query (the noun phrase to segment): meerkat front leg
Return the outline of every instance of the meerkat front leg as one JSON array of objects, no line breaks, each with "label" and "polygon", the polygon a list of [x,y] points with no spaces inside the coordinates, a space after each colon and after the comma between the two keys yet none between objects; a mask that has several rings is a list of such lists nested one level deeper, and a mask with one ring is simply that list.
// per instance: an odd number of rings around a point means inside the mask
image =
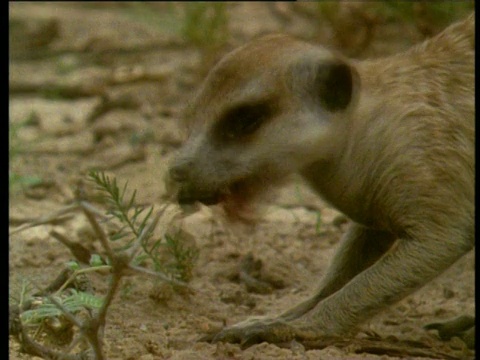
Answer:
[{"label": "meerkat front leg", "polygon": [[374,230],[353,222],[343,237],[332,261],[318,289],[312,297],[291,309],[287,311],[278,318],[285,320],[291,320],[297,318],[306,313],[316,306],[317,303],[336,292],[359,273],[367,268],[377,261],[392,245],[395,239],[393,235],[387,232]]},{"label": "meerkat front leg", "polygon": [[[287,322],[298,318],[304,315],[314,308],[320,302],[340,289],[354,277],[377,261],[392,245],[395,239],[393,235],[387,232],[374,230],[353,222],[343,237],[339,247],[318,289],[313,296],[309,299],[288,310],[277,318],[253,318],[246,321],[235,326],[253,326],[258,332],[259,328],[276,327],[279,337],[283,331],[286,335],[289,332]],[[234,341],[234,338],[230,338],[225,334],[230,330],[226,329],[215,337],[213,337],[213,341]],[[247,340],[238,340],[244,346],[248,346],[261,339],[254,337]],[[212,340],[211,336],[203,338],[207,340]],[[285,327],[285,330],[281,330],[280,327]]]},{"label": "meerkat front leg", "polygon": [[[393,235],[387,232],[374,230],[356,223],[352,223],[343,237],[332,261],[318,289],[312,297],[288,310],[276,318],[273,317],[255,318],[248,319],[245,323],[251,324],[259,320],[265,323],[272,323],[280,321],[290,321],[300,317],[310,311],[321,301],[334,293],[341,288],[354,277],[377,261],[392,245],[395,239]],[[221,332],[218,337],[208,335],[202,338],[204,341],[220,340],[221,336]]]},{"label": "meerkat front leg", "polygon": [[302,340],[312,340],[327,336],[343,335],[354,330],[359,323],[385,307],[392,304],[420,287],[432,279],[465,254],[471,248],[456,246],[447,240],[442,247],[436,246],[442,237],[450,235],[451,239],[463,235],[446,230],[436,238],[431,234],[424,234],[402,238],[375,263],[346,283],[343,287],[324,299],[319,301],[311,310],[298,317],[293,319],[287,316],[270,319],[254,319],[243,322],[221,331],[213,340],[240,343],[245,346],[264,341],[275,343],[285,342],[293,339]]}]

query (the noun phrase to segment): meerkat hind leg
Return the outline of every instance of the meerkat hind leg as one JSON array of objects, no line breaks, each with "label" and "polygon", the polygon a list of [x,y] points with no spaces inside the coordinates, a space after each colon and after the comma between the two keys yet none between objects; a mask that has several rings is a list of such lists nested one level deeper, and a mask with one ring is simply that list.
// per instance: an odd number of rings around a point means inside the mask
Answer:
[{"label": "meerkat hind leg", "polygon": [[373,230],[358,224],[352,223],[347,231],[344,235],[324,278],[315,294],[307,300],[288,310],[279,317],[284,320],[291,320],[299,317],[311,310],[319,302],[337,291],[341,288],[354,277],[377,261],[391,246],[395,239],[394,235],[386,232]]}]

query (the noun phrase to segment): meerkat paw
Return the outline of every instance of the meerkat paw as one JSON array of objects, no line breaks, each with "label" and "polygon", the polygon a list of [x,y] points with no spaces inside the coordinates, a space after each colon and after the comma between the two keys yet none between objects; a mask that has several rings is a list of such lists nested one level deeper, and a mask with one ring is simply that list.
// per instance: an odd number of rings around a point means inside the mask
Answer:
[{"label": "meerkat paw", "polygon": [[463,315],[446,321],[427,324],[423,327],[427,330],[437,330],[439,337],[443,340],[448,340],[455,336],[456,336],[462,339],[471,350],[475,347],[475,317]]},{"label": "meerkat paw", "polygon": [[282,343],[294,340],[315,339],[323,336],[324,334],[321,330],[306,324],[297,324],[293,321],[288,321],[277,318],[252,318],[224,329],[215,335],[211,335],[201,339],[205,341],[210,341],[214,343],[219,342],[239,343],[243,348],[247,348],[251,346],[262,342],[277,343]]}]

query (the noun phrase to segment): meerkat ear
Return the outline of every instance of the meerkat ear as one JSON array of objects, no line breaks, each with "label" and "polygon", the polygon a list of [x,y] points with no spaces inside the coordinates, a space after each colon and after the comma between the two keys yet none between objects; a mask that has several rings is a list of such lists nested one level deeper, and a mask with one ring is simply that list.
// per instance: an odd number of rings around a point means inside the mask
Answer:
[{"label": "meerkat ear", "polygon": [[353,67],[347,63],[342,61],[334,61],[323,63],[317,65],[314,77],[313,86],[314,87],[313,92],[316,96],[322,107],[329,111],[333,112],[342,111],[348,108],[354,97],[354,92],[358,84],[355,83],[359,81],[358,75]]}]

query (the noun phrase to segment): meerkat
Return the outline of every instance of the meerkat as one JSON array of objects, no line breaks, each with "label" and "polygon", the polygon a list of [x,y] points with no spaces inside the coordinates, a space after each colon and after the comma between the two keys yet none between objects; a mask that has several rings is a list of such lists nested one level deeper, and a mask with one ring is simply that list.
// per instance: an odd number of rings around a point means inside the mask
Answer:
[{"label": "meerkat", "polygon": [[228,54],[215,65],[202,84],[187,113],[191,133],[169,169],[170,180],[178,185],[178,203],[222,204],[229,214],[241,213],[273,184],[280,184],[290,173],[299,173],[317,193],[351,220],[351,224],[343,238],[328,270],[311,298],[277,316],[250,319],[224,329],[213,337],[213,341],[238,342],[245,346],[264,341],[275,343],[308,340],[329,336],[344,336],[355,331],[360,324],[384,308],[400,300],[436,277],[474,247],[474,54],[474,13],[464,20],[450,26],[440,34],[402,53],[384,58],[359,61],[346,58],[334,51],[284,35],[269,35],[252,41]]}]

